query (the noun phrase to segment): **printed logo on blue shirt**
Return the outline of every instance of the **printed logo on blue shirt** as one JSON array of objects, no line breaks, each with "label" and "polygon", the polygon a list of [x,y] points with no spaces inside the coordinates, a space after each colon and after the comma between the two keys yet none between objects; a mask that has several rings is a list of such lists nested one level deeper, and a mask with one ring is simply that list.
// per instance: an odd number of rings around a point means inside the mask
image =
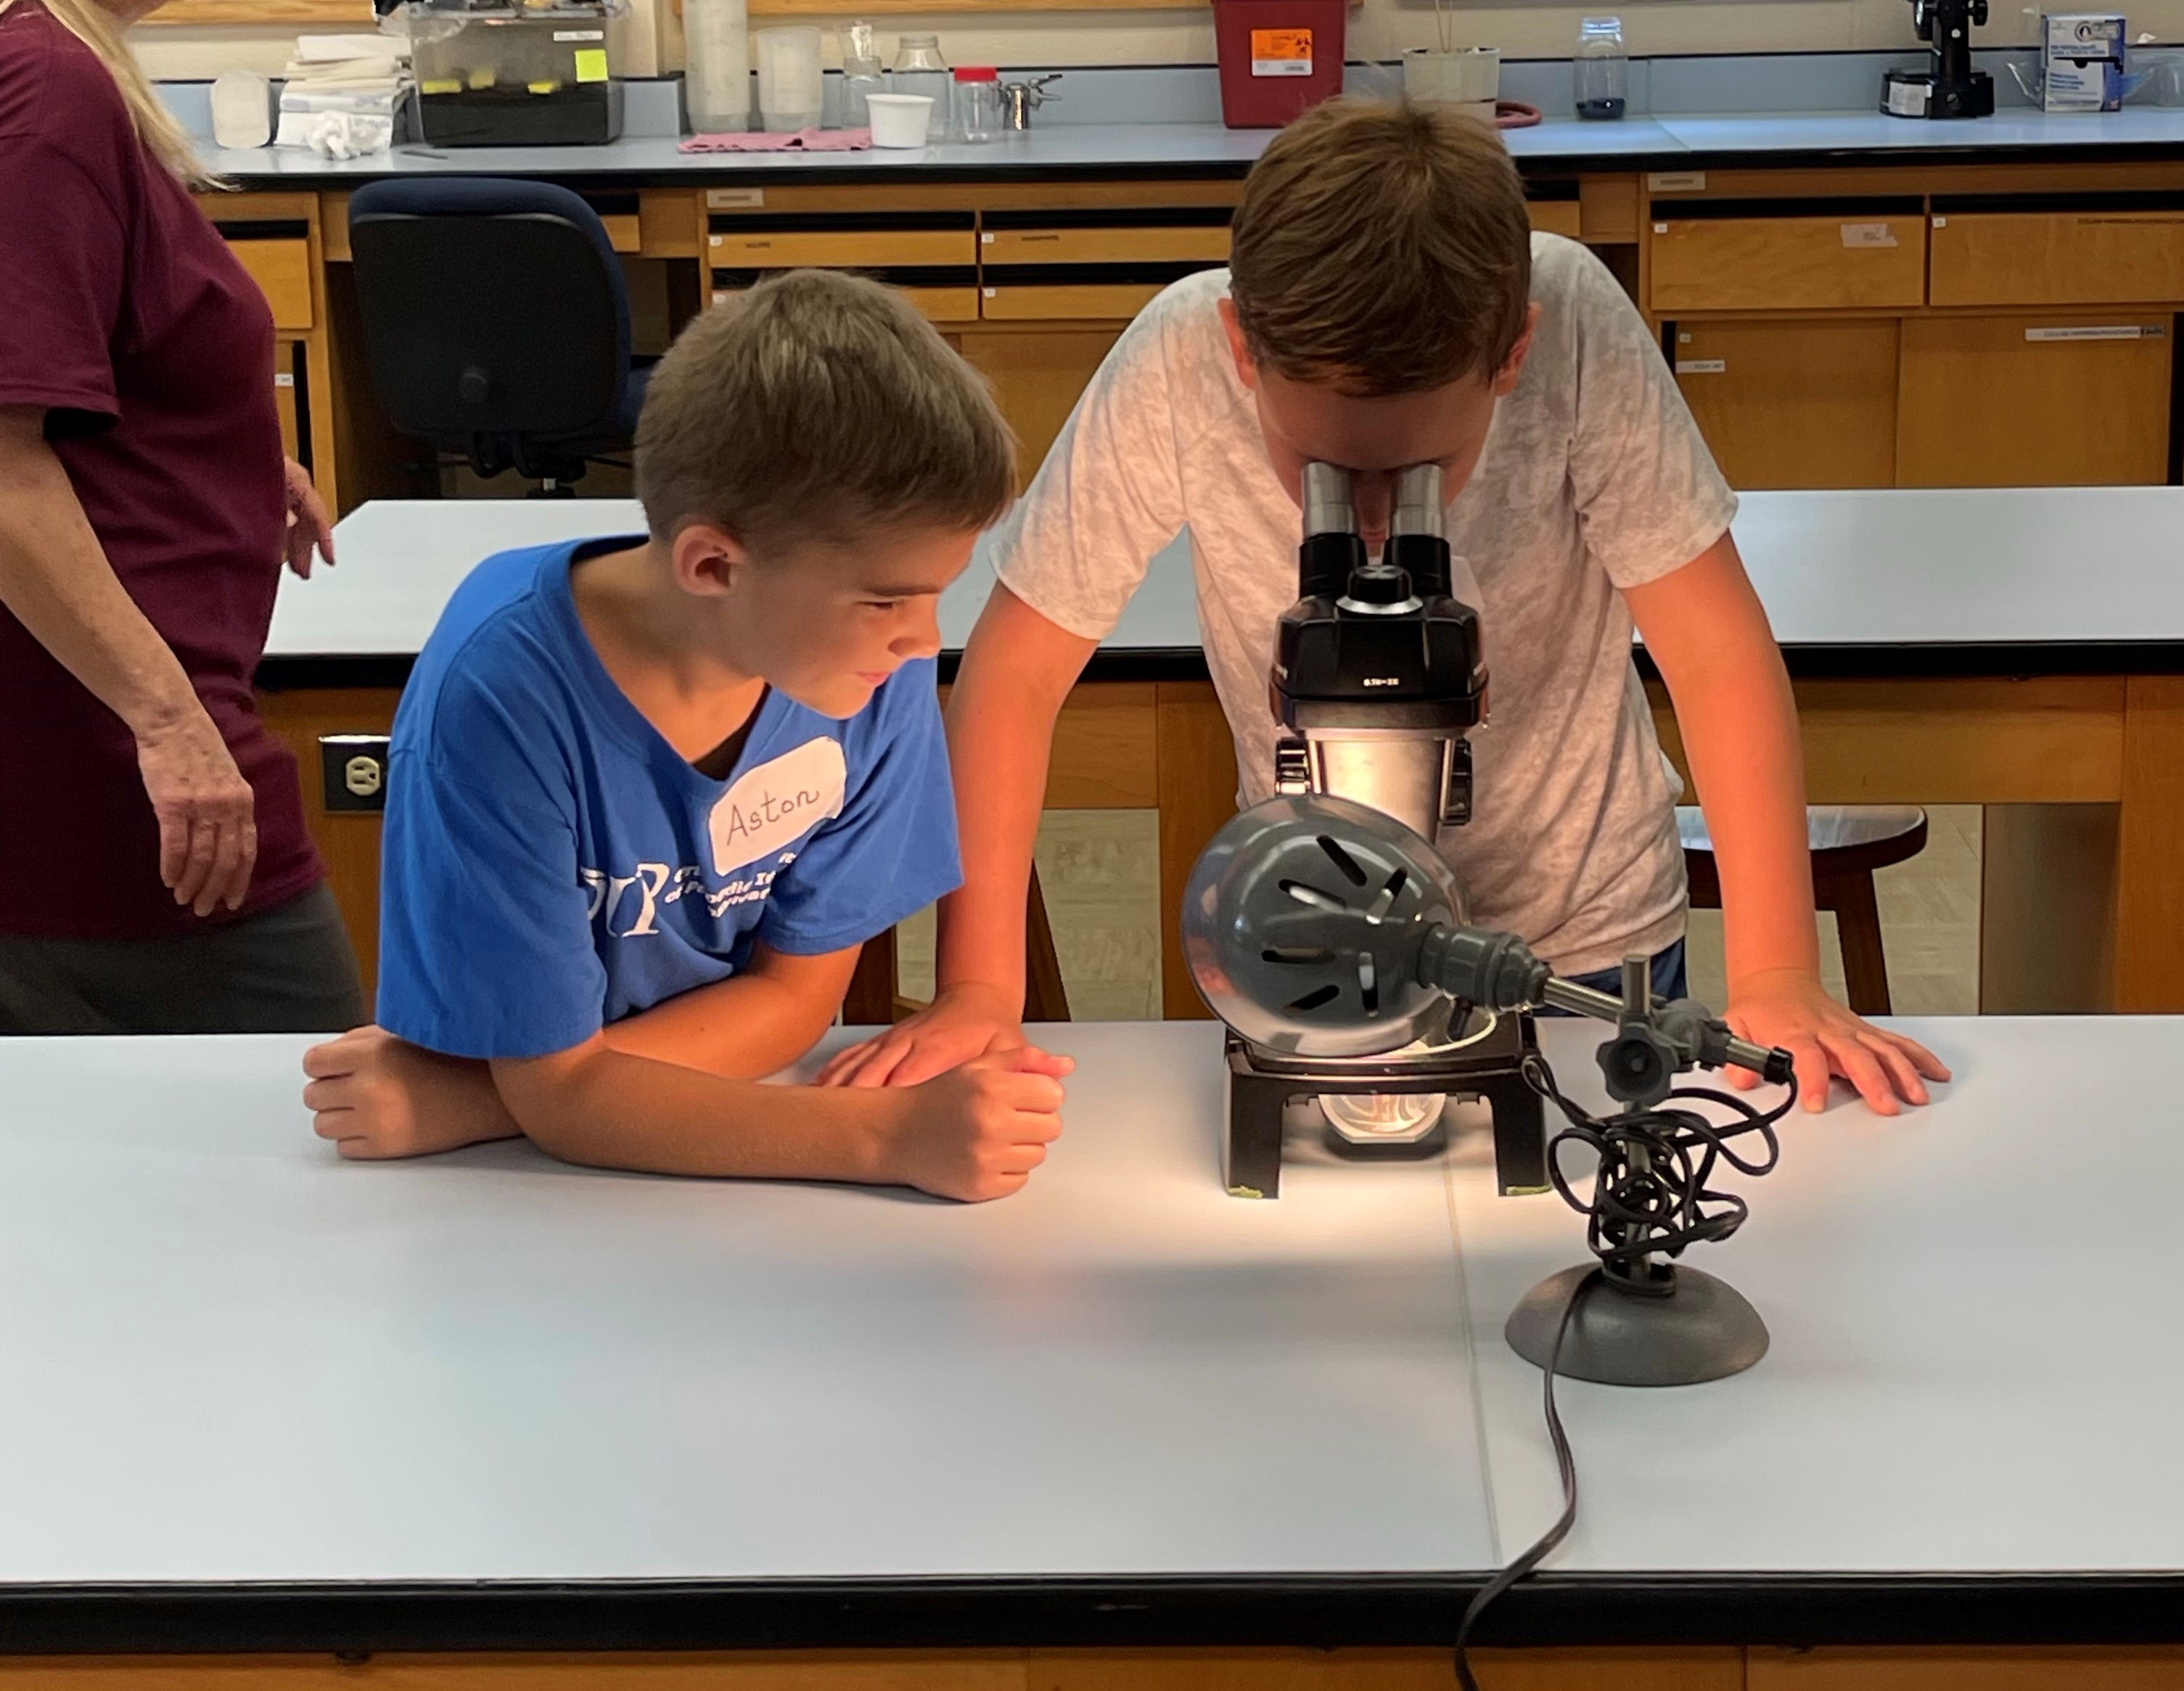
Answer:
[{"label": "printed logo on blue shirt", "polygon": [[[660,909],[695,894],[716,920],[733,907],[765,900],[779,873],[796,859],[792,846],[820,825],[840,815],[846,791],[847,771],[841,744],[832,737],[817,737],[738,777],[713,807],[708,822],[715,874],[733,878],[710,885],[702,868],[638,862],[627,873],[580,865],[577,876],[588,891],[588,918],[603,924],[604,937],[621,939],[655,935]],[[773,866],[744,875],[733,874],[772,854]]]}]

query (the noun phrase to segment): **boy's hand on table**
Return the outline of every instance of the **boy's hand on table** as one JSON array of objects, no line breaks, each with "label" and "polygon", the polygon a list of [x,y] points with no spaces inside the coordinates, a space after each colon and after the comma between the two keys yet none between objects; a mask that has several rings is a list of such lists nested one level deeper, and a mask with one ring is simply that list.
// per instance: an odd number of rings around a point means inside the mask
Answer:
[{"label": "boy's hand on table", "polygon": [[884,1033],[837,1052],[819,1072],[815,1083],[825,1086],[917,1086],[981,1056],[1022,1048],[1028,1044],[1011,1007],[999,990],[972,985],[945,990],[929,1005]]},{"label": "boy's hand on table", "polygon": [[[1828,1103],[1830,1078],[1838,1075],[1850,1083],[1875,1113],[1898,1114],[1903,1102],[1925,1104],[1930,1097],[1925,1081],[1947,1081],[1951,1073],[1930,1051],[1906,1036],[1874,1027],[1828,995],[1817,979],[1802,970],[1783,970],[1752,978],[1731,989],[1726,1020],[1736,1035],[1761,1045],[1786,1048],[1794,1058],[1800,1102],[1806,1110],[1818,1112]],[[1728,1071],[1736,1086],[1749,1089],[1758,1078],[1740,1069]]]},{"label": "boy's hand on table", "polygon": [[427,1052],[372,1025],[353,1030],[305,1052],[304,1103],[314,1111],[314,1129],[346,1158],[392,1159],[442,1152],[489,1140],[517,1136],[521,1130],[503,1104],[486,1063]]},{"label": "boy's hand on table", "polygon": [[1021,1189],[1061,1130],[1062,1079],[1074,1065],[1069,1058],[1051,1056],[1026,1046],[983,1055],[901,1094],[901,1104],[883,1157],[883,1178],[945,1197],[976,1203],[1005,1196]]}]

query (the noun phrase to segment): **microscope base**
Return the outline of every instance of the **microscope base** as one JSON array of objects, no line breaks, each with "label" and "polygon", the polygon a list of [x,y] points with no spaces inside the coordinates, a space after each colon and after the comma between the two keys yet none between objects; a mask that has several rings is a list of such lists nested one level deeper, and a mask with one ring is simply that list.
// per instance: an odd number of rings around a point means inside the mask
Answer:
[{"label": "microscope base", "polygon": [[[1763,1320],[1750,1302],[1730,1285],[1701,1270],[1674,1264],[1675,1290],[1665,1298],[1629,1293],[1606,1279],[1589,1290],[1570,1324],[1556,1371],[1562,1376],[1615,1385],[1658,1387],[1696,1384],[1738,1373],[1758,1362],[1769,1347],[1769,1336]],[[1567,1269],[1535,1286],[1516,1307],[1504,1329],[1508,1342],[1517,1353],[1537,1367],[1546,1368],[1572,1291],[1596,1270],[1591,1264]]]},{"label": "microscope base", "polygon": [[1960,80],[1945,77],[1938,71],[1890,70],[1885,74],[1880,111],[1888,115],[1916,119],[1953,120],[1991,116],[1994,110],[1994,86],[1991,74],[1973,70]]},{"label": "microscope base", "polygon": [[[1523,1063],[1538,1052],[1532,1019],[1526,1015],[1507,1018],[1489,1037],[1454,1053],[1410,1058],[1335,1059],[1289,1057],[1258,1049],[1232,1033],[1226,1041],[1226,1133],[1223,1143],[1223,1184],[1232,1197],[1273,1199],[1279,1196],[1284,1107],[1292,1100],[1334,1094],[1355,1095],[1434,1093],[1484,1100],[1493,1116],[1497,1188],[1504,1195],[1529,1194],[1548,1189],[1543,1102],[1524,1078]],[[1396,1155],[1431,1154],[1429,1145],[1403,1146]]]}]

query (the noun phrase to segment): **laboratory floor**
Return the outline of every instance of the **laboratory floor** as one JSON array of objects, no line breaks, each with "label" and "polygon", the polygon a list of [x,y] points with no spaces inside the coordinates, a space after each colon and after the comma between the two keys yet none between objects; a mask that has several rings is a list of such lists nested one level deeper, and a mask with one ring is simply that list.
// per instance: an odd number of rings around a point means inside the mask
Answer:
[{"label": "laboratory floor", "polygon": [[[1073,1018],[1084,1020],[1145,1019],[1158,1017],[1161,934],[1156,898],[1158,869],[1155,814],[1148,811],[1046,812],[1038,845],[1038,862]],[[1976,806],[1930,807],[1929,843],[1919,857],[1876,876],[1894,1010],[1903,1015],[1973,1013],[1977,1010],[1981,812]],[[1718,1006],[1724,997],[1720,913],[1696,911],[1691,918],[1690,974],[1693,996]],[[905,924],[901,933],[901,991],[921,999],[932,991],[933,927],[929,912]],[[1832,915],[1822,913],[1822,970],[1831,991],[1842,993],[1842,972]]]}]

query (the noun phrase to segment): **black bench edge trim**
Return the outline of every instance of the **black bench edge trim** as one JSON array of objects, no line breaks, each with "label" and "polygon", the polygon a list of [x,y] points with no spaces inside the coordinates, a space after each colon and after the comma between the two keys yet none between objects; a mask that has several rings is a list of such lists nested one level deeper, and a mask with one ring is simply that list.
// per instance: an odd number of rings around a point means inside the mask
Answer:
[{"label": "black bench edge trim", "polygon": [[[1445,1646],[1483,1574],[1012,1579],[764,1580],[694,1582],[13,1586],[0,1588],[0,1654],[398,1653],[480,1650],[535,1652],[1177,1646]],[[1868,1575],[1546,1575],[1517,1588],[1494,1610],[1478,1642],[1501,1645],[2146,1644],[2184,1643],[2184,1573]]]},{"label": "black bench edge trim", "polygon": [[[1793,678],[1980,678],[2014,679],[2184,673],[2184,642],[2117,642],[2036,645],[1793,646],[1783,649],[1786,666]],[[256,685],[269,692],[338,688],[399,689],[405,684],[415,660],[392,656],[269,656],[257,669]],[[1211,674],[1203,651],[1195,648],[1139,648],[1097,650],[1087,666],[1084,679],[1096,682],[1205,682]],[[951,650],[937,661],[941,680],[952,682],[961,655]],[[1641,676],[1658,679],[1658,669],[1641,648],[1635,654]]]}]

